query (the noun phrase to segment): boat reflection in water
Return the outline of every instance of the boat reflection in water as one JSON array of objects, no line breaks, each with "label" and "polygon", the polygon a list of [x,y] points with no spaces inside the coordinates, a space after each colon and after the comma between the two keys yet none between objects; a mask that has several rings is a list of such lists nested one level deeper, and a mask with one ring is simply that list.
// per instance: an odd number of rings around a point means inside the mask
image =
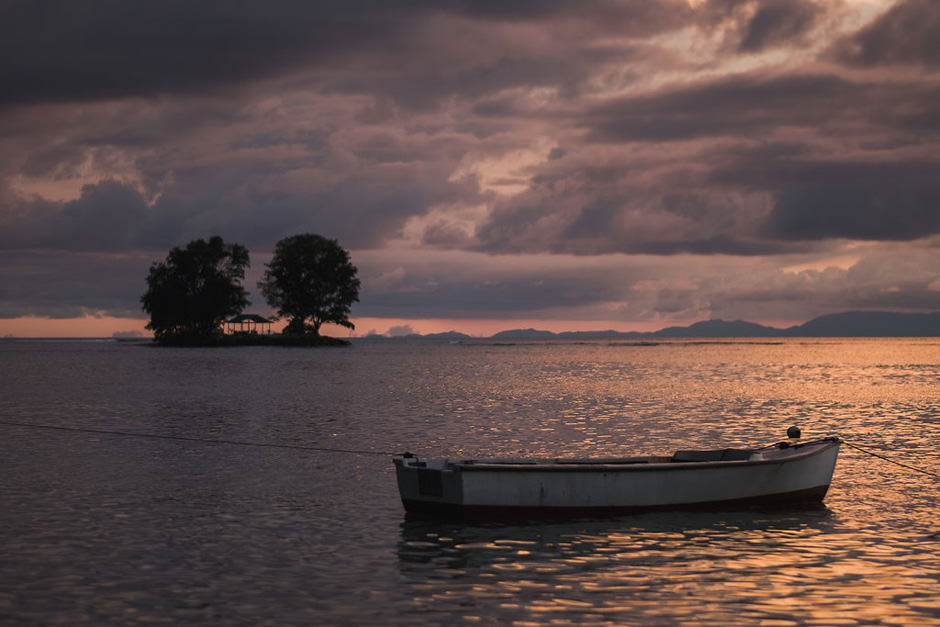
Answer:
[{"label": "boat reflection in water", "polygon": [[723,449],[700,451],[678,451],[670,456],[593,459],[486,459],[474,460],[422,459],[409,454],[394,459],[400,495],[408,515],[483,517],[552,518],[566,516],[603,516],[664,509],[724,509],[743,506],[774,506],[821,502],[829,488],[841,440],[831,437],[798,444],[799,430],[790,428],[791,441],[757,449]]},{"label": "boat reflection in water", "polygon": [[[505,524],[407,519],[401,524],[397,555],[400,574],[412,588],[413,610],[499,624],[556,621],[599,624],[757,624],[762,620],[782,620],[799,613],[798,598],[819,596],[824,583],[812,579],[826,564],[825,542],[832,541],[833,513],[826,507],[819,505],[785,511],[657,512],[603,519]],[[832,610],[818,603],[811,609],[815,619],[835,618],[839,599],[832,599]]]}]

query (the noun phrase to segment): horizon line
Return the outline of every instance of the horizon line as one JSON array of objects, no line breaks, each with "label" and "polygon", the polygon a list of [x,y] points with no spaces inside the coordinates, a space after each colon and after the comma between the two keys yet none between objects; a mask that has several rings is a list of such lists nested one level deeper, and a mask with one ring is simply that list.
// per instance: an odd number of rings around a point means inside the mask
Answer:
[{"label": "horizon line", "polygon": [[[620,331],[612,328],[600,329],[552,331],[529,326],[504,329],[488,335],[474,335],[453,329],[447,331],[424,333],[403,333],[392,335],[373,332],[361,335],[347,335],[343,339],[397,339],[420,338],[434,339],[435,337],[460,336],[464,338],[477,340],[498,339],[504,334],[523,333],[539,334],[547,339],[551,336],[580,336],[600,335],[632,337],[689,338],[715,337],[720,338],[757,338],[776,337],[761,334],[755,335],[702,335],[700,331],[692,335],[658,335],[668,330],[678,332],[711,323],[756,327],[771,332],[786,333],[825,318],[866,315],[917,317],[940,316],[940,311],[924,312],[910,312],[883,310],[850,310],[841,312],[820,315],[801,323],[780,327],[741,319],[729,320],[714,318],[698,320],[686,325],[679,324],[666,326],[652,331]],[[23,335],[7,334],[0,336],[0,340],[71,340],[100,341],[104,340],[134,342],[151,340],[153,336],[142,333],[115,331],[111,335],[89,336],[67,335]],[[922,332],[914,335],[904,335],[893,332],[887,335],[869,332],[846,335],[813,335],[809,337],[940,337],[940,328],[935,335],[927,335]]]}]

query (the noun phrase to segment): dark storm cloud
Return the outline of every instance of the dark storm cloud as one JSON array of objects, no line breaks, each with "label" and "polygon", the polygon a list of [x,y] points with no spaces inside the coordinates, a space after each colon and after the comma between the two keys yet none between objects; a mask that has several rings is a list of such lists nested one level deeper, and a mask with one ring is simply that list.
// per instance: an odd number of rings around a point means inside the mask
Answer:
[{"label": "dark storm cloud", "polygon": [[940,163],[934,154],[892,158],[890,152],[884,155],[878,151],[856,153],[852,158],[817,154],[810,146],[793,143],[765,144],[758,149],[727,150],[723,161],[710,170],[708,182],[712,184],[777,192],[802,186],[835,183],[842,185],[862,184],[866,181],[913,188],[933,186]]},{"label": "dark storm cloud", "polygon": [[745,27],[738,49],[743,52],[755,52],[793,41],[804,34],[815,25],[816,19],[822,12],[819,5],[803,0],[775,0],[761,3]]},{"label": "dark storm cloud", "polygon": [[831,51],[835,58],[849,64],[859,66],[904,65],[919,65],[934,69],[940,68],[940,11],[935,0],[901,0],[873,22],[858,32],[839,41]]},{"label": "dark storm cloud", "polygon": [[707,255],[726,254],[747,256],[799,251],[803,248],[798,243],[769,241],[755,230],[756,222],[747,216],[747,200],[727,194],[715,193],[703,188],[692,173],[665,172],[660,180],[640,181],[631,178],[629,166],[592,169],[573,164],[567,169],[558,169],[553,175],[541,177],[531,190],[501,204],[476,231],[477,249],[492,253],[547,253],[589,255],[613,253],[671,255],[686,253]]},{"label": "dark storm cloud", "polygon": [[144,281],[153,258],[143,255],[129,255],[125,256],[18,251],[14,252],[0,251],[0,319],[34,315],[62,318],[78,317],[103,311],[112,316],[140,317],[141,313],[139,299],[146,288]]},{"label": "dark storm cloud", "polygon": [[141,196],[136,190],[118,182],[106,180],[95,185],[86,186],[81,197],[64,205],[59,217],[59,224],[47,225],[50,247],[65,250],[125,250],[135,244],[132,233],[148,220],[148,210]]},{"label": "dark storm cloud", "polygon": [[353,154],[364,162],[373,164],[390,163],[404,163],[421,161],[423,157],[423,152],[421,148],[408,146],[393,136],[387,133],[378,133],[371,136],[353,149]]},{"label": "dark storm cloud", "polygon": [[767,224],[768,235],[775,238],[806,241],[833,238],[844,238],[868,240],[913,240],[940,233],[940,181],[934,178],[909,184],[899,181],[865,177],[879,170],[873,167],[859,169],[857,181],[845,182],[836,180],[807,185],[787,187],[779,193]]},{"label": "dark storm cloud", "polygon": [[850,115],[859,105],[857,100],[868,92],[865,86],[849,82],[833,74],[801,74],[769,77],[761,72],[725,78],[647,95],[623,98],[597,107],[588,113],[584,123],[590,131],[590,140],[598,142],[658,141],[675,141],[726,135],[760,138],[760,133],[767,133],[779,126],[813,126]]},{"label": "dark storm cloud", "polygon": [[[446,182],[437,176],[419,173],[405,169],[393,170],[371,179],[350,178],[322,193],[313,194],[303,208],[302,218],[298,223],[306,225],[307,230],[321,230],[332,234],[350,247],[373,248],[383,245],[388,238],[398,235],[406,219],[411,216],[424,214],[431,205],[474,198],[477,194],[475,182],[469,181]],[[289,234],[290,225],[284,225],[281,236]]]},{"label": "dark storm cloud", "polygon": [[[733,234],[733,224],[723,219],[721,207],[709,206],[713,201],[705,196],[686,193],[666,193],[658,201],[658,206],[644,207],[644,213],[648,213],[654,222],[657,214],[677,225],[669,229],[670,233],[644,231],[642,226],[620,226],[623,215],[636,209],[631,206],[630,191],[624,188],[622,195],[588,205],[567,226],[560,237],[556,252],[580,254],[594,254],[598,251],[637,254],[672,255],[685,253],[705,255],[726,254],[747,256],[785,252],[783,248],[755,238],[749,240],[741,234]],[[685,227],[678,226],[681,220],[687,221]],[[712,223],[712,228],[705,227],[705,223]],[[722,227],[732,232],[723,232]]]},{"label": "dark storm cloud", "polygon": [[[147,262],[192,239],[217,234],[262,255],[285,235],[320,232],[370,260],[361,265],[368,292],[356,315],[493,317],[554,310],[637,317],[756,312],[773,317],[785,302],[874,303],[880,291],[913,308],[931,302],[935,264],[918,273],[915,283],[896,280],[911,269],[886,262],[892,273],[866,284],[872,264],[855,272],[792,273],[775,267],[843,254],[843,239],[864,239],[879,249],[940,233],[940,190],[935,145],[940,127],[936,8],[930,2],[902,1],[854,34],[837,21],[852,11],[841,3],[804,0],[615,1],[361,0],[200,3],[200,2],[61,1],[0,3],[0,251],[0,314],[78,315],[95,309],[136,313]],[[387,260],[398,255],[433,255],[427,268],[400,262],[407,271],[397,283]],[[646,256],[654,259],[635,273],[617,270]],[[124,260],[133,268],[126,276],[115,270]],[[95,285],[111,272],[116,284]]]},{"label": "dark storm cloud", "polygon": [[627,35],[646,34],[675,26],[677,22],[689,19],[692,13],[686,2],[673,0],[651,3],[644,0],[600,0],[577,3],[572,3],[567,0],[523,0],[516,2],[506,2],[502,0],[453,0],[441,2],[430,0],[425,6],[478,18],[500,21],[535,21],[557,18],[579,19],[602,25],[611,30]]},{"label": "dark storm cloud", "polygon": [[80,198],[64,203],[34,199],[20,200],[0,215],[0,249],[27,249],[42,248],[67,251],[126,251],[138,249],[156,251],[183,244],[192,237],[216,234],[256,249],[270,250],[281,237],[304,231],[324,233],[341,240],[347,247],[370,248],[381,245],[387,237],[394,236],[409,216],[424,213],[429,205],[473,197],[476,185],[471,181],[444,182],[440,171],[382,167],[370,172],[367,168],[319,189],[289,193],[264,185],[264,177],[277,171],[271,163],[249,163],[236,167],[203,167],[177,171],[173,185],[150,207],[136,187],[110,179],[83,188]]},{"label": "dark storm cloud", "polygon": [[[367,274],[363,278],[363,290],[371,295],[368,301],[357,306],[357,315],[372,317],[414,317],[414,302],[421,302],[424,308],[423,317],[488,317],[497,318],[529,315],[550,307],[584,307],[618,298],[625,290],[614,281],[590,279],[557,269],[550,271],[494,271],[485,279],[475,276],[455,276],[443,283],[426,274],[409,274],[391,290],[378,289]],[[480,309],[480,303],[486,303],[485,311]]]},{"label": "dark storm cloud", "polygon": [[716,137],[744,138],[761,141],[774,141],[774,133],[800,127],[820,136],[831,136],[841,139],[854,137],[912,145],[940,131],[940,86],[936,81],[917,78],[886,81],[876,78],[850,80],[833,72],[786,72],[783,74],[748,72],[614,100],[590,109],[582,120],[592,142],[617,143],[640,141],[661,142]]},{"label": "dark storm cloud", "polygon": [[[551,45],[546,42],[528,43],[523,36],[517,41],[497,38],[483,42],[485,49],[470,51],[475,57],[473,62],[445,63],[438,60],[412,64],[393,70],[370,68],[327,75],[318,82],[323,92],[375,94],[410,112],[426,112],[435,110],[446,104],[449,98],[456,96],[470,102],[472,113],[482,119],[504,116],[526,116],[526,110],[520,107],[519,97],[501,93],[507,90],[544,87],[556,90],[560,99],[574,100],[597,87],[591,83],[600,68],[611,67],[623,75],[617,79],[628,84],[640,78],[624,68],[633,63],[662,53],[648,46],[624,44],[605,46],[576,39]],[[472,36],[462,35],[463,41],[453,44],[455,51],[472,46]],[[487,26],[479,26],[482,37],[487,30]]]},{"label": "dark storm cloud", "polygon": [[64,203],[59,203],[35,199],[19,201],[0,215],[0,224],[3,228],[0,237],[0,249],[18,249],[41,248],[74,251],[127,250],[137,243],[134,234],[147,223],[148,213],[144,200],[134,188],[113,180],[105,180],[98,184],[85,186],[79,199]]},{"label": "dark storm cloud", "polygon": [[176,0],[160,2],[126,2],[115,0],[89,2],[61,0],[44,2],[5,2],[0,17],[0,80],[5,86],[0,104],[101,99],[169,93],[194,92],[284,72],[306,63],[328,61],[333,51],[372,42],[379,46],[386,32],[377,21],[355,20],[355,7],[332,13],[321,9],[317,2],[270,2],[193,3]]},{"label": "dark storm cloud", "polygon": [[[42,2],[12,1],[0,6],[0,104],[113,99],[161,94],[199,93],[281,75],[303,68],[394,68],[405,63],[396,53],[409,53],[412,66],[417,51],[440,42],[415,40],[422,22],[443,14],[474,20],[511,23],[552,19],[587,21],[624,34],[650,33],[674,26],[689,17],[688,5],[678,0],[654,3],[638,0],[626,2],[599,1],[588,3],[548,2],[509,3],[464,1],[436,2],[431,0],[395,3],[378,0],[349,0],[329,2],[278,0],[263,3],[247,2],[204,3],[179,0],[148,2],[51,0]],[[433,48],[425,48],[425,62],[434,62]]]},{"label": "dark storm cloud", "polygon": [[76,175],[80,167],[86,161],[86,154],[81,146],[72,144],[59,144],[47,148],[36,150],[28,154],[20,167],[20,171],[23,175],[31,177],[52,176],[58,178],[67,178]]},{"label": "dark storm cloud", "polygon": [[[641,188],[628,177],[629,168],[612,174],[623,182],[598,186],[579,206],[568,206],[567,215],[576,215],[557,242],[562,249],[573,252],[579,240],[604,250],[669,254],[681,253],[776,254],[798,250],[794,244],[840,238],[892,241],[918,239],[940,232],[940,186],[937,182],[938,163],[915,148],[938,130],[937,86],[929,81],[894,81],[885,85],[874,80],[849,81],[832,73],[769,75],[752,73],[626,98],[594,108],[587,117],[591,140],[606,144],[658,143],[713,139],[724,141],[687,159],[704,177],[677,180],[674,174],[659,176],[659,200],[648,198],[649,180]],[[530,230],[540,209],[550,208],[557,201],[548,194],[525,205],[497,213],[481,235],[491,244],[524,240],[522,233]],[[658,216],[681,215],[673,241],[636,228],[617,227],[624,215],[642,210],[652,224]],[[759,207],[728,204],[721,210],[721,194],[769,195],[773,202],[764,222],[728,221],[731,216],[760,215]],[[698,215],[669,205],[676,185],[699,194],[692,203],[700,208]],[[853,157],[840,159],[829,156],[824,142],[839,142]],[[783,128],[793,137],[799,128],[805,141],[774,141]],[[913,148],[911,157],[896,151]],[[559,187],[570,194],[571,184]]]},{"label": "dark storm cloud", "polygon": [[833,4],[815,2],[808,0],[710,0],[700,6],[697,12],[698,21],[706,28],[713,29],[720,26],[724,28],[725,47],[740,53],[755,53],[780,46],[801,42],[831,9]]},{"label": "dark storm cloud", "polygon": [[825,161],[810,157],[805,149],[785,147],[779,150],[767,149],[748,151],[713,171],[710,181],[765,190],[773,194],[773,207],[762,230],[763,235],[772,239],[795,241],[808,241],[839,238],[885,241],[918,239],[940,233],[940,161],[925,157],[917,160]]}]

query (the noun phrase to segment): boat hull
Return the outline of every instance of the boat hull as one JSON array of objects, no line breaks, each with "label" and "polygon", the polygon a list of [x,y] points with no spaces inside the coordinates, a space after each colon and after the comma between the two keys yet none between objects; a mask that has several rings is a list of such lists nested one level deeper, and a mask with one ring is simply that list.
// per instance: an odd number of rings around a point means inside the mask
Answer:
[{"label": "boat hull", "polygon": [[513,516],[526,517],[601,516],[667,509],[723,509],[753,506],[788,506],[821,502],[828,491],[838,454],[839,441],[833,438],[797,446],[766,450],[741,460],[696,462],[661,461],[666,458],[570,462],[565,460],[551,461],[475,461],[423,460],[405,457],[395,459],[399,489],[404,507],[409,514],[456,516]]}]

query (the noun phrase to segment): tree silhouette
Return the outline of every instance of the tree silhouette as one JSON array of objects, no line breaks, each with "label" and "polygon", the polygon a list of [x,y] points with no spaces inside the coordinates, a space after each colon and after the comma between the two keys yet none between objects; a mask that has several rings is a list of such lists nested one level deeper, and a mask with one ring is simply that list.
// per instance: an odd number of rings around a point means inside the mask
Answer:
[{"label": "tree silhouette", "polygon": [[147,279],[148,289],[141,299],[143,309],[152,317],[146,327],[154,332],[155,338],[159,343],[197,343],[211,337],[226,319],[241,312],[248,303],[246,291],[240,283],[249,264],[248,248],[238,244],[226,244],[220,236],[214,236],[207,241],[200,239],[191,241],[185,248],[173,247],[164,262],[152,263]]},{"label": "tree silhouette", "polygon": [[301,234],[282,239],[277,243],[273,257],[262,279],[258,284],[269,305],[276,310],[280,316],[291,318],[284,333],[310,333],[317,337],[322,323],[333,323],[352,329],[355,325],[349,321],[350,308],[353,302],[358,302],[359,281],[356,277],[357,268],[351,264],[348,253],[336,241],[314,234]]}]

